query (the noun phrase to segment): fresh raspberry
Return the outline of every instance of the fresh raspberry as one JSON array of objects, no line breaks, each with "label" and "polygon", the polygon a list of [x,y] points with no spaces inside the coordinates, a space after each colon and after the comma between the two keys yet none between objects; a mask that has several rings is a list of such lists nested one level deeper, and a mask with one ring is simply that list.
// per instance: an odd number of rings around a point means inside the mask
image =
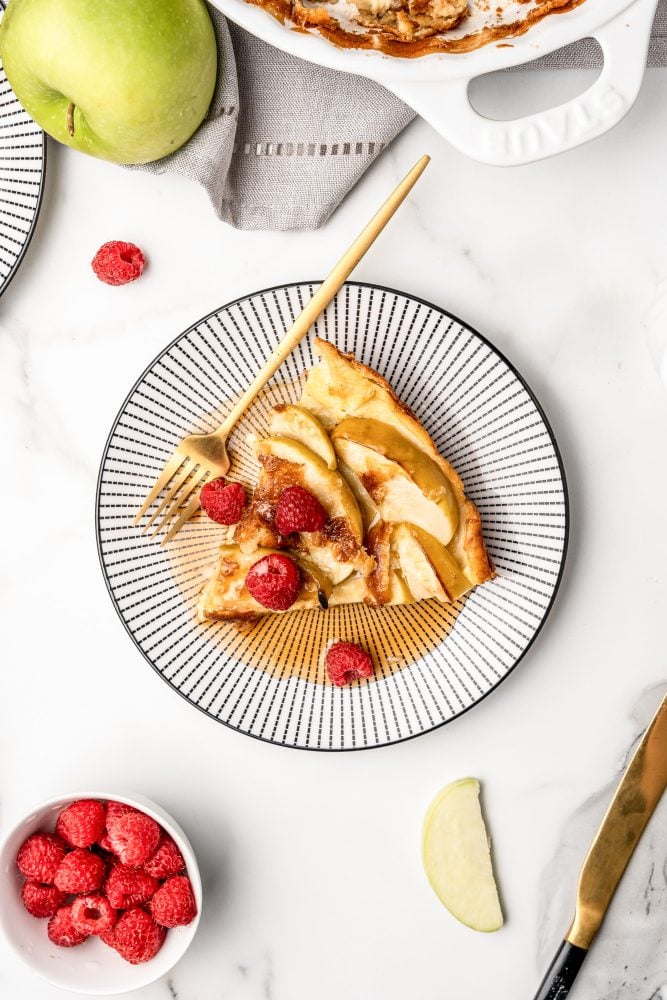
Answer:
[{"label": "fresh raspberry", "polygon": [[104,805],[99,801],[87,799],[75,801],[68,806],[59,814],[56,824],[56,832],[69,846],[81,848],[89,847],[101,838],[105,833],[106,813]]},{"label": "fresh raspberry", "polygon": [[234,482],[225,485],[225,480],[221,477],[205,483],[200,492],[200,503],[208,517],[220,524],[227,525],[236,524],[241,518],[246,501],[245,488],[239,483]]},{"label": "fresh raspberry", "polygon": [[114,928],[117,920],[117,913],[107,898],[99,893],[76,897],[71,906],[71,914],[73,923],[76,929],[88,935],[99,935],[107,932]]},{"label": "fresh raspberry", "polygon": [[145,814],[138,812],[133,812],[122,815],[108,826],[108,836],[113,850],[118,856],[122,863],[133,866],[140,866],[153,854],[157,847],[160,836],[160,828],[157,822]]},{"label": "fresh raspberry", "polygon": [[182,855],[172,838],[163,832],[157,849],[154,853],[143,865],[143,871],[156,879],[164,879],[182,873],[185,869],[185,864]]},{"label": "fresh raspberry", "polygon": [[72,947],[81,944],[87,939],[88,935],[75,927],[72,917],[72,910],[71,906],[63,906],[56,913],[49,921],[47,931],[49,939],[55,944],[60,947]]},{"label": "fresh raspberry", "polygon": [[114,801],[108,801],[106,805],[106,820],[107,830],[110,830],[114,823],[122,816],[131,813],[138,813],[139,811],[134,807],[125,803]]},{"label": "fresh raspberry", "polygon": [[21,891],[21,897],[26,910],[34,917],[40,919],[53,916],[59,908],[63,906],[66,900],[65,894],[54,886],[46,886],[35,882],[27,881],[23,884]]},{"label": "fresh raspberry", "polygon": [[114,854],[113,848],[107,832],[98,840],[98,846],[106,855],[113,856]]},{"label": "fresh raspberry", "polygon": [[189,924],[195,916],[197,911],[190,881],[186,876],[172,876],[157,890],[150,903],[150,908],[154,918],[161,925],[169,928]]},{"label": "fresh raspberry", "polygon": [[98,935],[99,940],[100,940],[111,948],[115,948],[115,927],[103,932]]},{"label": "fresh raspberry", "polygon": [[101,246],[91,262],[92,269],[101,281],[114,286],[123,285],[140,277],[144,269],[145,261],[143,253],[135,244],[114,240],[106,243]]},{"label": "fresh raspberry", "polygon": [[31,836],[24,842],[19,851],[16,859],[16,863],[21,873],[26,879],[44,884],[52,884],[59,866],[65,856],[66,848],[62,840],[53,834],[39,833]]},{"label": "fresh raspberry", "polygon": [[141,908],[132,908],[122,914],[116,925],[113,938],[113,946],[124,959],[132,964],[138,964],[152,959],[160,949],[166,934],[166,930],[155,922],[151,915]]},{"label": "fresh raspberry", "polygon": [[270,554],[260,559],[252,565],[245,578],[245,584],[247,589],[259,604],[272,610],[287,610],[297,599],[301,586],[299,569],[292,559],[282,554]]},{"label": "fresh raspberry", "polygon": [[119,909],[127,909],[134,906],[138,906],[148,901],[159,887],[158,879],[143,871],[123,864],[115,864],[111,869],[104,883],[104,891],[111,905]]},{"label": "fresh raspberry", "polygon": [[289,534],[293,532],[312,532],[322,530],[328,518],[327,513],[318,500],[311,492],[298,485],[285,488],[280,495],[275,514],[275,523],[278,530],[281,534]]},{"label": "fresh raspberry", "polygon": [[54,881],[57,888],[66,893],[91,893],[100,888],[105,872],[105,864],[102,858],[88,850],[76,848],[66,855],[61,862],[57,870]]},{"label": "fresh raspberry", "polygon": [[326,655],[326,666],[329,677],[334,685],[342,687],[354,680],[371,677],[373,673],[373,662],[370,655],[355,644],[347,641],[339,641],[329,648]]}]

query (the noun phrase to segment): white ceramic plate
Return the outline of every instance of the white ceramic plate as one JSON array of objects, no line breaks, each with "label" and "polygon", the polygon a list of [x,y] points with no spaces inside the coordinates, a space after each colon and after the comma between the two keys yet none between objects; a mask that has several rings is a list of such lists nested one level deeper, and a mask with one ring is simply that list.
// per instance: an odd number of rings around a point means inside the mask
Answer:
[{"label": "white ceramic plate", "polygon": [[[203,515],[190,521],[169,546],[162,547],[132,525],[134,515],[175,446],[186,433],[211,431],[224,417],[230,400],[244,389],[315,289],[313,283],[270,289],[233,302],[198,322],[172,342],[138,379],[121,408],[104,451],[98,483],[97,524],[100,557],[109,592],[126,629],[147,660],[176,691],[211,718],[261,740],[304,749],[345,750],[380,746],[422,734],[464,713],[496,687],[529,649],[553,603],[565,558],[568,512],[564,475],[553,436],[538,403],[513,367],[479,334],[443,310],[404,293],[359,283],[348,283],[269,384],[267,399],[255,404],[230,442],[235,462],[230,475],[250,484],[255,476],[243,438],[248,429],[266,430],[267,402],[298,399],[300,375],[313,364],[312,339],[317,334],[350,351],[388,379],[404,402],[412,407],[446,457],[452,461],[483,518],[484,532],[498,575],[453,608],[430,601],[402,608],[368,609],[363,606],[266,616],[248,630],[231,623],[197,624],[194,610],[206,569],[216,561],[220,529]],[[364,634],[379,665],[376,678],[340,690],[322,682],[321,651],[328,637],[353,638]]]}]

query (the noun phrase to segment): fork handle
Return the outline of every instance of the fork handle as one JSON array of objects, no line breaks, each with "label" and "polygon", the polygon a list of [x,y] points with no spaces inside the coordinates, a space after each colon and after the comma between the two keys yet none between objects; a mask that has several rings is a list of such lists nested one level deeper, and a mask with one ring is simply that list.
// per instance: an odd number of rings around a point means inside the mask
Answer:
[{"label": "fork handle", "polygon": [[308,332],[315,321],[335,296],[351,272],[372,244],[403,201],[420,176],[430,160],[430,156],[423,156],[412,168],[351,245],[320,286],[239,400],[215,433],[223,439],[227,437],[237,422],[281,364]]}]

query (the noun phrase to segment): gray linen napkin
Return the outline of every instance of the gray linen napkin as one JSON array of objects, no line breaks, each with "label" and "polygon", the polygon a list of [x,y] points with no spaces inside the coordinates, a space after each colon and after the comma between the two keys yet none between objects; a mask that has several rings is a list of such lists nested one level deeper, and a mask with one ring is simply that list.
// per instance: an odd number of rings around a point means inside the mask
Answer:
[{"label": "gray linen napkin", "polygon": [[[165,159],[134,168],[157,173],[176,173],[194,179],[204,187],[219,218],[237,228],[253,230],[314,230],[323,224],[375,158],[414,117],[414,112],[380,85],[355,75],[340,73],[297,59],[259,40],[224,19],[216,9],[210,9],[218,41],[221,68],[209,116],[185,147]],[[584,67],[599,65],[600,51],[596,43],[585,40],[542,58],[534,64],[543,68]],[[667,65],[667,0],[660,0],[649,57],[649,65]]]},{"label": "gray linen napkin", "polygon": [[[667,938],[665,934],[665,919],[667,900],[667,794],[664,794],[645,830],[618,888],[598,936],[570,994],[570,1000],[667,1000]],[[586,800],[566,822],[559,849],[544,874],[540,889],[540,933],[538,947],[539,975],[545,972],[572,919],[579,871],[589,845],[605,813],[620,778],[620,771],[611,783]],[[631,713],[639,735],[619,766],[623,770],[635,745],[663,697],[667,683],[663,683],[644,692]]]}]

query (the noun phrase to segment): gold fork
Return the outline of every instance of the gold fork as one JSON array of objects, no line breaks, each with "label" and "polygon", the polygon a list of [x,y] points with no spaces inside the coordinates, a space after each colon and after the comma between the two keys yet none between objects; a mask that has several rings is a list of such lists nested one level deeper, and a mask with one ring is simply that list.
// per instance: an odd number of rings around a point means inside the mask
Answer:
[{"label": "gold fork", "polygon": [[166,464],[133,521],[137,525],[163,491],[168,490],[143,527],[144,532],[163,515],[152,535],[165,529],[176,513],[180,512],[162,540],[161,545],[172,539],[200,505],[198,488],[210,477],[226,476],[231,464],[226,449],[227,439],[236,424],[262,388],[305,335],[339,290],[353,269],[369,248],[403,201],[431,159],[425,154],[411,169],[352,244],[315,293],[260,371],[220,426],[212,433],[187,435]]}]

